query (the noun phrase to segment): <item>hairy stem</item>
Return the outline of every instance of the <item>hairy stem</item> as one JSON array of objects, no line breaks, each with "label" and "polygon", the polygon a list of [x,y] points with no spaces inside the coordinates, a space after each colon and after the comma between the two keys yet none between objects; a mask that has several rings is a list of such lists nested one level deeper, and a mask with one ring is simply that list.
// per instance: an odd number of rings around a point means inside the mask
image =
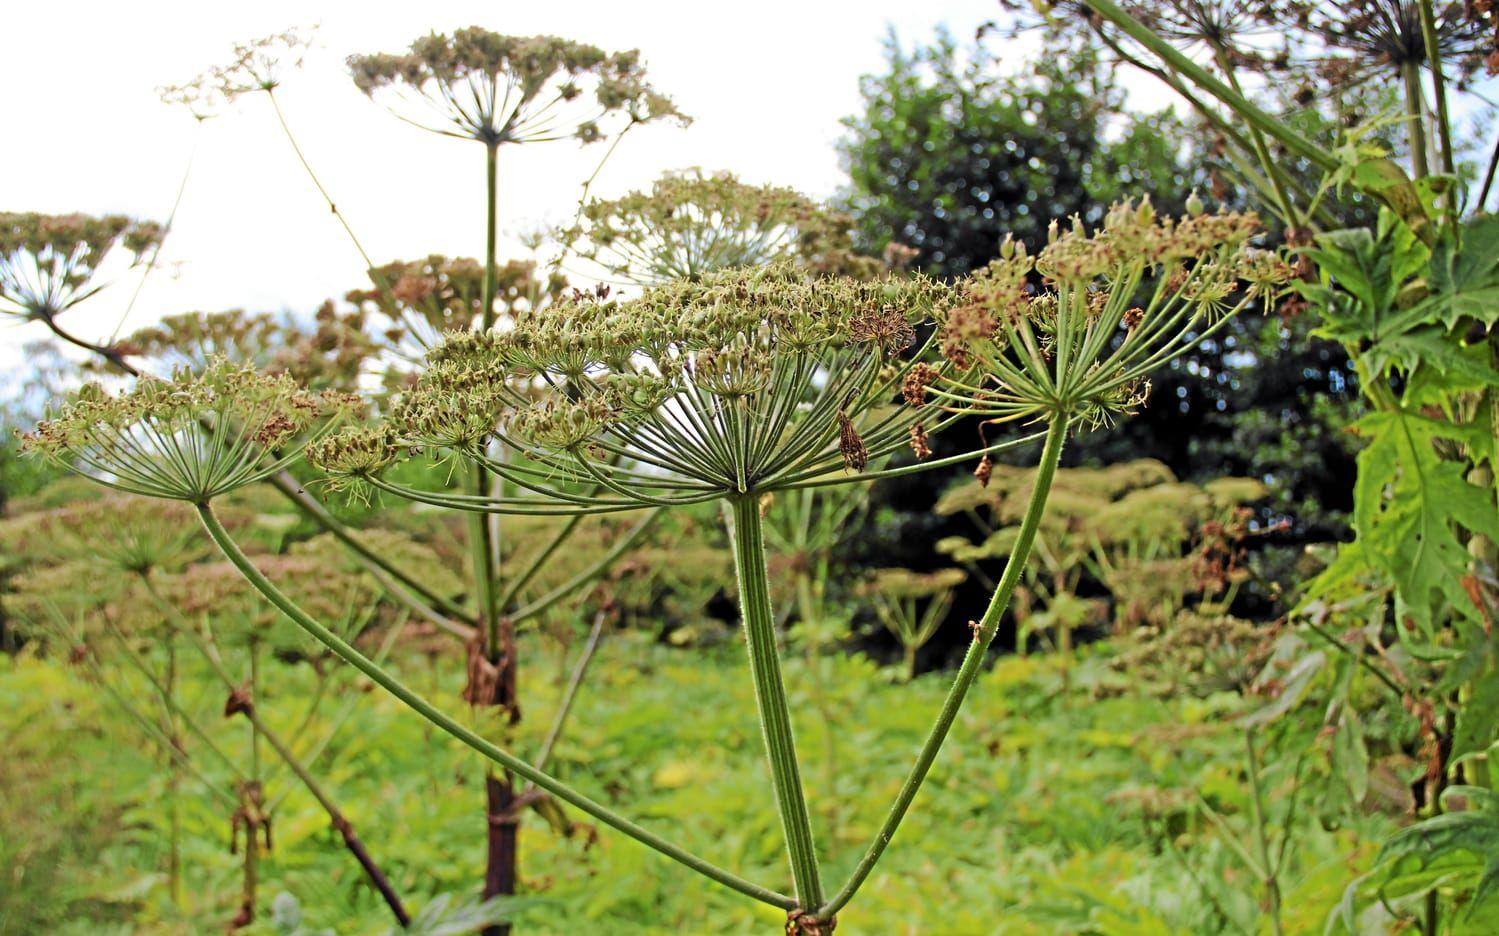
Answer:
[{"label": "hairy stem", "polygon": [[1307,159],[1324,171],[1335,171],[1339,165],[1332,154],[1258,106],[1175,48],[1111,0],[1083,0],[1090,9],[1138,42],[1169,67],[1226,105],[1248,124],[1279,140],[1295,153]]},{"label": "hairy stem", "polygon": [[[1431,71],[1435,117],[1441,148],[1442,171],[1456,183],[1455,157],[1440,48],[1431,0],[1418,0],[1418,8],[1428,65]],[[1459,206],[1456,191],[1451,191],[1445,197],[1445,209],[1453,235],[1457,235]]]},{"label": "hairy stem", "polygon": [[734,557],[751,672],[769,764],[799,906],[806,909],[817,908],[822,902],[821,883],[810,820],[803,790],[776,641],[774,618],[770,601],[759,499],[753,493],[732,498]]},{"label": "hairy stem", "polygon": [[750,882],[695,855],[648,830],[485,739],[446,714],[301,609],[265,577],[246,556],[206,503],[196,505],[205,529],[224,554],[257,591],[299,627],[432,724],[495,763],[536,784],[540,788],[650,848],[735,891],[765,903],[787,910],[797,907],[795,899]]},{"label": "hairy stem", "polygon": [[1028,506],[1000,582],[982,618],[977,624],[975,634],[938,716],[884,821],[845,885],[816,912],[824,919],[839,911],[854,896],[872,871],[900,825],[935,760],[980,669],[983,659],[1027,565],[1031,548],[1040,525],[1067,434],[1068,420],[1064,413],[1051,417]]}]

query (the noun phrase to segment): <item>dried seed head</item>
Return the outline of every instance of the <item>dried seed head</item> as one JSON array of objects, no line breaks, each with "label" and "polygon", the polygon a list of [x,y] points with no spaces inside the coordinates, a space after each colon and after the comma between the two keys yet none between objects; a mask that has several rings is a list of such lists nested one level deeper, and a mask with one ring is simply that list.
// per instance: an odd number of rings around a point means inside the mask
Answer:
[{"label": "dried seed head", "polygon": [[841,408],[837,414],[838,430],[838,446],[846,468],[856,472],[862,472],[868,464],[868,453],[864,443],[852,421]]},{"label": "dried seed head", "polygon": [[918,460],[924,460],[930,457],[932,453],[926,429],[922,423],[916,422],[910,428],[910,448]]},{"label": "dried seed head", "polygon": [[913,406],[920,406],[925,404],[927,400],[927,388],[937,381],[941,375],[938,369],[925,362],[918,362],[907,374],[902,386],[902,395],[905,402]]},{"label": "dried seed head", "polygon": [[987,487],[993,472],[993,462],[989,455],[985,454],[981,459],[973,473],[974,476],[983,487]]}]

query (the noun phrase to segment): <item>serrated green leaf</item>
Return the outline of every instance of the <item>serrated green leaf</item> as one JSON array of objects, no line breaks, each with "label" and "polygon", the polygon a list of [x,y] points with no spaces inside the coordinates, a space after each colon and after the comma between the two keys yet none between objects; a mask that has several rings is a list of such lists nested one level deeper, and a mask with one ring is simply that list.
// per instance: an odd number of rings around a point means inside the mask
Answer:
[{"label": "serrated green leaf", "polygon": [[1473,429],[1398,409],[1370,414],[1356,424],[1357,431],[1372,441],[1359,455],[1355,498],[1354,527],[1369,559],[1381,566],[1395,583],[1409,615],[1424,633],[1430,634],[1434,618],[1444,606],[1473,618],[1480,614],[1461,584],[1470,558],[1458,531],[1465,530],[1499,539],[1499,515],[1490,492],[1466,481],[1464,464],[1439,458],[1436,441],[1477,442]]},{"label": "serrated green leaf", "polygon": [[1455,327],[1463,318],[1472,318],[1491,326],[1499,321],[1499,217],[1486,216],[1472,220],[1463,225],[1460,248],[1455,248],[1449,241],[1437,246],[1431,260],[1430,283],[1433,295],[1429,301],[1433,308],[1433,314],[1449,328]]},{"label": "serrated green leaf", "polygon": [[1467,800],[1467,808],[1456,812],[1447,812],[1415,824],[1396,833],[1382,847],[1373,870],[1349,886],[1336,917],[1350,932],[1357,932],[1357,915],[1360,909],[1376,902],[1389,902],[1420,896],[1440,886],[1473,892],[1468,905],[1469,918],[1499,890],[1499,796],[1487,789],[1468,786],[1452,786],[1443,794],[1443,803],[1450,807],[1457,796]]},{"label": "serrated green leaf", "polygon": [[1373,372],[1385,373],[1392,365],[1404,374],[1413,375],[1424,369],[1433,370],[1451,390],[1468,390],[1499,385],[1499,372],[1487,360],[1487,348],[1483,346],[1465,347],[1437,327],[1426,327],[1382,339],[1364,355]]},{"label": "serrated green leaf", "polygon": [[1424,323],[1434,312],[1406,298],[1427,266],[1430,251],[1388,211],[1381,212],[1377,231],[1354,229],[1330,232],[1317,237],[1316,247],[1306,253],[1316,264],[1322,277],[1318,283],[1297,286],[1303,297],[1317,306],[1324,322],[1315,334],[1349,345],[1374,344]]}]

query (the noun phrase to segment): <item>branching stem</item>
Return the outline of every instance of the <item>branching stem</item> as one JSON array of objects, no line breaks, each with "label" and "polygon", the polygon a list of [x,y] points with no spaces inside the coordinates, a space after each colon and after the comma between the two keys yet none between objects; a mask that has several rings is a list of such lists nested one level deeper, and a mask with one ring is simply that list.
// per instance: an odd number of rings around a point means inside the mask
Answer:
[{"label": "branching stem", "polygon": [[1067,433],[1068,421],[1066,414],[1058,414],[1051,417],[1030,500],[1004,573],[983,616],[935,723],[924,741],[915,763],[882,824],[845,885],[817,910],[818,918],[828,919],[852,899],[872,871],[900,825],[935,760],[978,673],[985,655],[1027,565],[1030,551],[1040,525]]},{"label": "branching stem", "polygon": [[798,903],[792,898],[742,878],[699,857],[657,835],[485,739],[445,713],[301,609],[267,579],[243,553],[207,503],[196,505],[206,530],[230,562],[242,573],[254,588],[298,626],[425,719],[485,757],[646,846],[739,893],[781,909],[794,909]]}]

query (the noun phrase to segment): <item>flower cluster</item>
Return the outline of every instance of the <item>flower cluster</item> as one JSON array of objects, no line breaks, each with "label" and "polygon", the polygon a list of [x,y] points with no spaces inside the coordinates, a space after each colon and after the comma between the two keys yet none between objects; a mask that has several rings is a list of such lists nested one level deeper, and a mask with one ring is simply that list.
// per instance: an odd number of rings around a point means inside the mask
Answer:
[{"label": "flower cluster", "polygon": [[908,401],[931,401],[946,410],[984,417],[990,424],[1057,415],[1094,424],[1142,405],[1149,391],[1148,373],[1216,331],[1229,314],[1255,300],[1268,302],[1280,285],[1293,278],[1293,269],[1278,257],[1247,245],[1259,227],[1254,214],[1201,214],[1178,220],[1158,217],[1148,202],[1119,203],[1109,210],[1101,228],[1090,233],[1078,221],[1065,233],[1053,224],[1048,245],[1032,258],[1022,245],[1007,240],[998,259],[966,283],[966,299],[949,312],[942,323],[942,351],[955,370],[937,379],[923,373],[905,388]]},{"label": "flower cluster", "polygon": [[[955,300],[953,289],[926,278],[814,278],[784,263],[764,268],[725,270],[651,289],[627,302],[580,295],[526,317],[502,331],[454,333],[428,355],[427,369],[391,413],[392,445],[455,450],[525,490],[550,493],[573,486],[601,490],[617,504],[687,503],[735,493],[771,491],[845,466],[856,469],[906,443],[915,412],[894,405],[907,371],[915,364],[913,322],[930,320]],[[321,446],[312,453],[328,471],[351,470],[350,460],[323,459]],[[495,442],[525,457],[504,462],[486,457]]]},{"label": "flower cluster", "polygon": [[115,246],[123,246],[135,263],[162,242],[165,232],[160,224],[114,215],[97,217],[80,214],[50,215],[28,212],[0,212],[0,312],[46,322],[97,292],[100,286],[90,284],[95,273]]},{"label": "flower cluster", "polygon": [[287,465],[307,442],[324,432],[357,404],[353,397],[338,393],[311,394],[300,389],[288,375],[271,376],[219,359],[200,372],[178,370],[169,380],[142,376],[130,390],[112,396],[97,384],[86,385],[70,403],[24,438],[25,448],[52,458],[101,483],[127,492],[200,503],[266,477]]},{"label": "flower cluster", "polygon": [[213,67],[185,83],[158,88],[158,93],[164,104],[185,106],[198,121],[211,117],[222,104],[231,102],[242,94],[258,91],[271,92],[281,84],[281,73],[287,67],[301,67],[306,50],[312,46],[311,29],[292,29],[243,42],[235,43],[232,49],[232,59],[226,64]]},{"label": "flower cluster", "polygon": [[159,323],[143,328],[124,339],[118,346],[129,354],[158,360],[172,369],[203,370],[219,357],[238,364],[251,364],[270,374],[288,374],[301,385],[315,389],[353,389],[367,361],[377,353],[377,346],[364,332],[363,311],[340,312],[328,301],[317,309],[310,328],[292,317],[232,310],[217,313],[191,312],[163,317]]},{"label": "flower cluster", "polygon": [[[363,312],[374,312],[389,323],[383,336],[396,347],[411,344],[422,352],[436,344],[445,332],[470,330],[482,322],[484,263],[473,259],[431,255],[421,260],[392,262],[370,270],[376,288],[351,290],[344,297]],[[497,265],[494,289],[499,320],[512,320],[561,295],[566,282],[558,275],[542,275],[532,261],[510,260]]]},{"label": "flower cluster", "polygon": [[468,26],[449,35],[434,33],[414,41],[406,53],[354,55],[347,60],[356,86],[369,97],[392,94],[407,120],[447,136],[478,140],[489,145],[576,138],[586,143],[605,137],[605,119],[618,115],[630,124],[670,118],[686,121],[671,101],[648,84],[638,50],[611,54],[597,47],[550,36],[518,37]]},{"label": "flower cluster", "polygon": [[749,185],[726,171],[708,175],[696,169],[668,174],[655,182],[649,191],[636,191],[612,200],[593,200],[583,207],[578,223],[558,236],[564,244],[577,244],[579,255],[600,265],[608,276],[648,286],[676,279],[692,279],[714,270],[792,260],[819,273],[870,276],[878,273],[882,264],[873,258],[855,256],[851,248],[850,219],[787,187]]}]

